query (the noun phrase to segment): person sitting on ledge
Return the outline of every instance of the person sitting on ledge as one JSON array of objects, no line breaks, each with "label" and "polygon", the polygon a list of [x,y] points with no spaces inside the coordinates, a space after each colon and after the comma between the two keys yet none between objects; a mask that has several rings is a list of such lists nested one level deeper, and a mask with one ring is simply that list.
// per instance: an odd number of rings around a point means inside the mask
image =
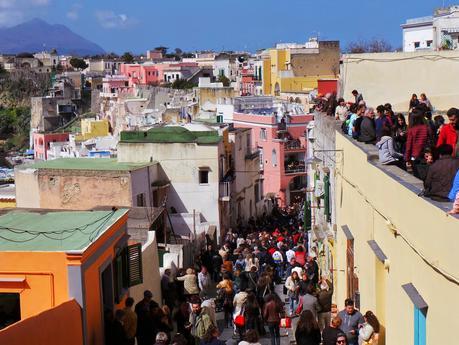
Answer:
[{"label": "person sitting on ledge", "polygon": [[449,144],[443,144],[437,148],[440,158],[433,164],[429,167],[424,185],[425,189],[425,195],[436,201],[450,201],[448,195],[452,187],[454,178],[459,168],[459,159],[452,157],[453,149]]}]

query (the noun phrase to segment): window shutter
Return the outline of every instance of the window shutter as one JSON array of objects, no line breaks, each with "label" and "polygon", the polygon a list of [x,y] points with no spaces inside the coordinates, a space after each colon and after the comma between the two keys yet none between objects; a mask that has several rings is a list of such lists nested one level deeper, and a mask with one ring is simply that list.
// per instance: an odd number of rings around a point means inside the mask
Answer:
[{"label": "window shutter", "polygon": [[131,245],[126,248],[127,268],[127,282],[128,282],[127,286],[130,287],[143,283],[142,260],[142,253],[141,244],[139,243],[137,244]]}]

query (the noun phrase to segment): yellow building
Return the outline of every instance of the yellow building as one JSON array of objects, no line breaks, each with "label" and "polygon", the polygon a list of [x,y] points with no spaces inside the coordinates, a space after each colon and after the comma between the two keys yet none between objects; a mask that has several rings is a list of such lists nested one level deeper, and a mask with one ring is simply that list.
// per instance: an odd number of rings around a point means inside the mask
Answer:
[{"label": "yellow building", "polygon": [[457,250],[459,246],[459,218],[446,214],[452,204],[438,203],[418,195],[422,189],[422,182],[394,166],[382,166],[378,161],[378,153],[374,146],[359,143],[345,136],[337,128],[336,135],[336,149],[340,151],[336,155],[335,201],[336,207],[336,256],[334,262],[335,299],[341,309],[346,298],[351,297],[355,299],[362,313],[372,310],[383,326],[379,344],[397,345],[404,344],[451,344],[451,334],[444,330],[455,330],[459,324],[459,318],[455,312],[459,307],[459,269],[457,263]]},{"label": "yellow building", "polygon": [[326,42],[310,41],[303,45],[295,44],[279,44],[274,48],[267,50],[263,55],[263,93],[266,95],[280,96],[281,93],[306,93],[317,88],[319,79],[323,79],[336,78],[339,70],[339,61],[340,57],[339,42],[332,41]]},{"label": "yellow building", "polygon": [[83,119],[81,121],[81,134],[75,136],[75,141],[84,141],[92,138],[108,136],[109,134],[109,123],[107,120]]}]

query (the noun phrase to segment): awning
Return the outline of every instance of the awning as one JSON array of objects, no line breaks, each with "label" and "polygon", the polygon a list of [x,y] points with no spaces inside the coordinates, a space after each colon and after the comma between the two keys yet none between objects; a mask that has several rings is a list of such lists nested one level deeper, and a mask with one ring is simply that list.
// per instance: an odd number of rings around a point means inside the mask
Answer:
[{"label": "awning", "polygon": [[387,260],[387,257],[376,242],[377,241],[371,240],[370,240],[367,242],[371,248],[378,259],[383,263]]},{"label": "awning", "polygon": [[413,303],[417,308],[421,310],[426,309],[428,308],[428,304],[426,302],[419,293],[412,283],[407,283],[409,284],[402,285],[402,287],[405,291]]},{"label": "awning", "polygon": [[348,226],[346,225],[344,225],[341,227],[345,235],[348,240],[354,240],[354,238]]}]

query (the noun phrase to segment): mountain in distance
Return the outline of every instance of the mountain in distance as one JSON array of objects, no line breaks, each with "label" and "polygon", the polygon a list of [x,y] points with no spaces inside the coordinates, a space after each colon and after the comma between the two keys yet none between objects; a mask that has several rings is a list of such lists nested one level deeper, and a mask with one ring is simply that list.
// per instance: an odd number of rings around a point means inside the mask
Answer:
[{"label": "mountain in distance", "polygon": [[36,18],[29,21],[7,28],[0,28],[0,54],[17,54],[23,52],[34,53],[44,51],[48,51],[55,48],[59,54],[68,55],[77,55],[81,56],[102,54],[106,52],[98,45],[88,40],[73,32],[64,25],[58,24],[52,25],[41,19]]}]

